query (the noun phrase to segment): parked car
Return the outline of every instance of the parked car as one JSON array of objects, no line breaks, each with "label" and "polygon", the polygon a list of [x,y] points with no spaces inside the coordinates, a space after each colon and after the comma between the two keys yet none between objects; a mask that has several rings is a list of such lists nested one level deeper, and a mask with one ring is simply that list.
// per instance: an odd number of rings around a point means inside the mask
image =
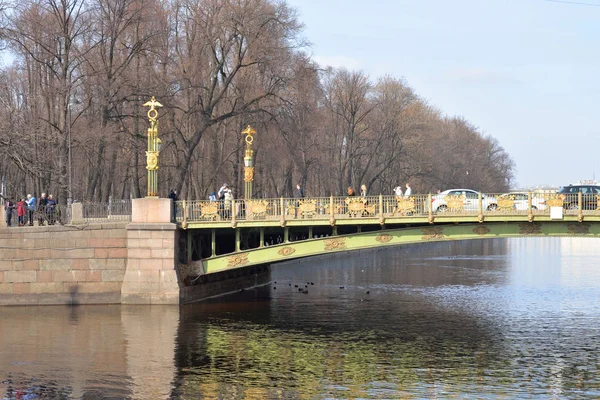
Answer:
[{"label": "parked car", "polygon": [[[506,193],[498,196],[498,201],[501,207],[502,205],[501,199],[512,199],[514,204],[513,209],[517,211],[527,211],[529,207],[528,196],[530,195],[526,192],[512,192],[510,193]],[[546,208],[545,199],[537,194],[532,193],[532,210],[545,210]]]},{"label": "parked car", "polygon": [[[469,189],[449,189],[432,196],[432,204],[431,206],[433,211],[438,213],[445,212],[449,209],[453,209],[452,204],[448,204],[448,200],[460,196],[463,202],[464,210],[472,212],[474,211],[478,211],[479,207],[478,204],[479,192]],[[492,211],[497,209],[497,201],[495,197],[481,194],[482,200],[482,208],[485,210]],[[428,210],[426,203],[424,209]]]},{"label": "parked car", "polygon": [[584,185],[571,185],[563,187],[558,191],[559,196],[563,201],[563,207],[566,209],[578,209],[579,207],[578,199],[579,193],[582,193],[582,210],[596,210],[598,206],[598,195],[600,195],[600,185],[590,184],[586,184]]}]

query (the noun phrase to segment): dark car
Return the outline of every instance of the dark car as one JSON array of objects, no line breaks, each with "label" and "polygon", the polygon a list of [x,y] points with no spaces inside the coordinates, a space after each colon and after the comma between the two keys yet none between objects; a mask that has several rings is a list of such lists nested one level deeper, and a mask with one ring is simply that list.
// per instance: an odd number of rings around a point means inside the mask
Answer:
[{"label": "dark car", "polygon": [[563,207],[567,209],[578,209],[579,207],[578,198],[580,192],[582,195],[582,210],[596,210],[598,206],[598,196],[600,196],[600,185],[590,184],[584,184],[582,185],[571,185],[561,188],[558,193],[563,201]]}]

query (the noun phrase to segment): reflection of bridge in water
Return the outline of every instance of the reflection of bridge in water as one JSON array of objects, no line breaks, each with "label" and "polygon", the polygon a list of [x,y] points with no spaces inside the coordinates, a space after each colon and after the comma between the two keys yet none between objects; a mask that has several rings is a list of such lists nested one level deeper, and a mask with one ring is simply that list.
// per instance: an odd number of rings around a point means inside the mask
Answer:
[{"label": "reflection of bridge in water", "polygon": [[579,194],[576,206],[573,201],[568,206],[558,194],[539,195],[530,193],[523,198],[509,194],[480,194],[474,198],[463,195],[439,197],[434,195],[346,197],[235,200],[231,202],[183,201],[178,202],[177,222],[185,231],[180,242],[183,249],[184,275],[202,275],[327,253],[432,241],[479,239],[524,236],[585,236],[600,237],[600,210],[597,197],[588,199]]}]

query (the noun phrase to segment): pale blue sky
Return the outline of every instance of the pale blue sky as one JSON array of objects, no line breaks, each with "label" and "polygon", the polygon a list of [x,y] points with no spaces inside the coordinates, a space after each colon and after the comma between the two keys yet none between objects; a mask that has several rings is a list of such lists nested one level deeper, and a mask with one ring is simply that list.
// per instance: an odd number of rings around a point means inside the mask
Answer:
[{"label": "pale blue sky", "polygon": [[580,0],[599,7],[534,0],[374,0],[370,1],[332,0],[287,0],[299,13],[299,18],[305,25],[305,36],[312,44],[310,51],[315,59],[323,65],[341,66],[366,72],[374,79],[385,74],[405,78],[420,96],[449,115],[461,115],[485,132],[497,138],[516,162],[516,186],[532,187],[542,184],[560,186],[595,177],[600,180],[599,144],[600,116],[600,53],[597,48],[600,37],[600,0]]}]

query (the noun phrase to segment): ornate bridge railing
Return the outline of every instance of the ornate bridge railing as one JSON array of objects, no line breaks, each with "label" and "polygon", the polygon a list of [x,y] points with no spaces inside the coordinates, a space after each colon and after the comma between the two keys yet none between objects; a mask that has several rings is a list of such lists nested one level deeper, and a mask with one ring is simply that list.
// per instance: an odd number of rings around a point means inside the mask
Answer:
[{"label": "ornate bridge railing", "polygon": [[498,193],[474,195],[467,193],[456,195],[417,194],[406,197],[385,195],[362,197],[321,197],[297,199],[289,198],[281,198],[222,201],[179,201],[175,208],[178,210],[176,220],[185,226],[192,223],[198,225],[215,222],[260,221],[276,221],[280,222],[314,220],[328,221],[332,224],[345,220],[367,220],[372,223],[375,219],[382,223],[387,220],[419,219],[433,223],[437,220],[456,220],[462,217],[473,217],[481,221],[486,218],[493,217],[504,220],[514,217],[526,218],[530,221],[539,217],[550,217],[551,208],[559,211],[561,215],[575,217],[581,222],[586,216],[600,216],[600,196],[580,194],[570,198],[557,194],[517,193]]}]

